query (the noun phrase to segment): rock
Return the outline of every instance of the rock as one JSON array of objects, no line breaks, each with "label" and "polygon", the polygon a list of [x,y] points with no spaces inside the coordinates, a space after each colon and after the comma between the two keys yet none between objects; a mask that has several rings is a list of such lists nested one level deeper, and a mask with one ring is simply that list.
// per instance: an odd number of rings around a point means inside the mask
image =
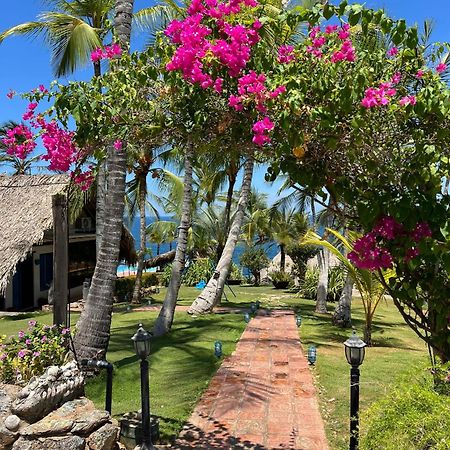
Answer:
[{"label": "rock", "polygon": [[118,428],[112,424],[108,423],[90,435],[86,442],[90,450],[113,450],[115,446],[117,439],[118,432]]},{"label": "rock", "polygon": [[13,431],[17,431],[19,427],[20,423],[20,419],[18,416],[14,415],[10,415],[5,419],[4,424],[4,425],[8,430]]},{"label": "rock", "polygon": [[2,422],[3,422],[1,418],[0,419],[0,449],[4,449],[16,441],[19,435],[18,433],[10,430],[5,427]]},{"label": "rock", "polygon": [[47,370],[47,377],[55,377],[55,379],[58,375],[60,370],[58,366],[50,366]]},{"label": "rock", "polygon": [[28,437],[59,436],[69,432],[79,435],[86,436],[100,427],[110,420],[110,416],[106,411],[96,410],[93,403],[85,398],[69,401],[52,413],[21,431],[21,436]]},{"label": "rock", "polygon": [[78,436],[71,436],[43,438],[29,440],[23,437],[22,437],[15,442],[11,450],[86,450],[86,443],[84,439]]},{"label": "rock", "polygon": [[16,399],[21,389],[19,386],[4,384],[0,384],[0,415],[5,413],[9,413],[12,402]]}]

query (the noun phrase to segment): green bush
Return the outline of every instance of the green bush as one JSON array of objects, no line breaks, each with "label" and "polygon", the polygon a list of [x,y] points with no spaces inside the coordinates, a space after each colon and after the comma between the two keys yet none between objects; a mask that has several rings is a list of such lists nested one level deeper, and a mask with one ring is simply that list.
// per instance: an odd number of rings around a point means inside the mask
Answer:
[{"label": "green bush", "polygon": [[307,262],[312,258],[316,256],[319,252],[319,248],[315,246],[307,246],[294,242],[286,247],[286,252],[291,258],[293,262],[293,271],[294,275],[298,278],[300,284],[303,282],[307,269]]},{"label": "green bush", "polygon": [[241,269],[233,262],[232,262],[230,270],[228,277],[228,279],[233,280],[241,280],[241,282],[244,278]]},{"label": "green bush", "polygon": [[247,268],[252,274],[254,278],[254,284],[259,286],[260,280],[260,271],[264,268],[268,266],[270,262],[264,250],[265,249],[254,247],[248,247],[243,253],[240,258],[240,262],[242,266]]},{"label": "green bush", "polygon": [[172,264],[168,264],[166,265],[165,265],[163,270],[161,274],[160,275],[160,281],[161,285],[168,287],[172,271]]},{"label": "green bush", "polygon": [[312,268],[307,268],[303,281],[300,286],[299,294],[303,297],[309,299],[315,299],[317,292],[317,287],[319,276],[319,269],[315,266]]},{"label": "green bush", "polygon": [[[327,301],[338,301],[341,294],[346,280],[346,272],[342,266],[338,265],[331,268],[329,272],[328,286]],[[308,268],[303,281],[300,285],[299,293],[302,297],[310,299],[315,299],[317,294],[317,286],[319,278],[319,269],[315,266],[312,268]]]},{"label": "green bush", "polygon": [[69,353],[70,329],[68,328],[44,325],[39,324],[33,320],[28,321],[28,329],[19,331],[17,337],[13,336],[6,338],[6,336],[0,336],[0,380],[6,383],[19,384],[24,384],[30,380],[33,376],[38,376],[45,372],[46,368],[52,365],[62,365],[67,359]]},{"label": "green bush", "polygon": [[159,277],[157,273],[155,272],[146,272],[142,274],[142,288],[146,288],[159,285]]},{"label": "green bush", "polygon": [[362,432],[360,450],[446,450],[450,449],[450,400],[448,396],[437,393],[433,388],[432,375],[425,377],[405,380],[400,383],[384,397],[372,405],[362,418]]},{"label": "green bush", "polygon": [[271,281],[275,283],[280,282],[284,282],[291,281],[291,276],[288,272],[278,271],[274,271],[270,273],[269,272],[269,277],[271,280]]},{"label": "green bush", "polygon": [[188,286],[195,286],[199,281],[203,280],[206,282],[210,279],[214,272],[215,266],[213,262],[210,258],[198,258],[191,263],[182,277],[182,283]]},{"label": "green bush", "polygon": [[127,301],[131,301],[134,288],[135,280],[135,276],[128,276],[126,277],[121,277],[116,279],[115,290],[115,294],[118,300],[118,301],[122,302]]}]

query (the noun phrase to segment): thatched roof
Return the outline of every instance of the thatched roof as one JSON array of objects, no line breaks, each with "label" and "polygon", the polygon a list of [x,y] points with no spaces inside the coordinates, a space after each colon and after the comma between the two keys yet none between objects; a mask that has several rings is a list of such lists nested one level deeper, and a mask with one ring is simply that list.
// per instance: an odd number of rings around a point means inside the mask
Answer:
[{"label": "thatched roof", "polygon": [[28,175],[6,176],[0,175],[0,293],[4,292],[11,278],[15,272],[16,265],[25,259],[32,249],[33,245],[40,243],[44,236],[44,232],[52,228],[53,223],[52,212],[52,196],[65,190],[69,182],[69,177],[64,175]]}]

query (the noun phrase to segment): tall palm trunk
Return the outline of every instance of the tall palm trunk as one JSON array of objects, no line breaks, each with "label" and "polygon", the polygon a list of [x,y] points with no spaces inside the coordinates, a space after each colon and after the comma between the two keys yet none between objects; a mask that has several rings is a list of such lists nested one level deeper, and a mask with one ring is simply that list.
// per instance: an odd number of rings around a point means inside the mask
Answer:
[{"label": "tall palm trunk", "polygon": [[[225,207],[224,211],[225,221],[225,226],[224,230],[226,235],[228,235],[230,227],[231,215],[231,210],[233,199],[234,189],[239,169],[237,164],[232,160],[230,163],[227,173],[228,182],[228,186]],[[223,252],[224,246],[221,242],[217,247],[216,251],[217,261],[219,260]]]},{"label": "tall palm trunk", "polygon": [[96,207],[96,252],[97,258],[99,257],[101,241],[102,240],[104,223],[106,193],[107,189],[106,182],[107,177],[106,174],[107,171],[106,166],[106,160],[99,162],[99,167],[97,177]]},{"label": "tall palm trunk", "polygon": [[333,324],[339,327],[344,328],[351,328],[351,308],[352,294],[354,282],[349,273],[346,278],[345,284],[342,292],[333,314],[332,319]]},{"label": "tall palm trunk", "polygon": [[193,182],[192,171],[193,148],[191,143],[187,143],[184,166],[184,184],[182,210],[178,236],[175,256],[170,279],[164,302],[154,327],[154,335],[159,336],[167,333],[171,328],[181,282],[181,277],[185,266],[185,262],[188,239],[188,232],[191,225],[192,191],[192,186]]},{"label": "tall palm trunk", "polygon": [[[119,248],[123,221],[125,190],[126,160],[125,146],[120,150],[116,150],[111,146],[108,150],[107,160],[108,170],[108,188],[106,194],[103,235],[91,286],[84,310],[77,325],[77,333],[74,340],[75,350],[79,358],[100,358],[105,356],[109,342],[112,310],[114,283],[116,279],[119,254]],[[129,48],[134,0],[116,0],[115,7],[115,30],[122,48]]]},{"label": "tall palm trunk", "polygon": [[280,270],[281,272],[285,272],[286,260],[286,256],[284,243],[279,245],[280,251]]},{"label": "tall palm trunk", "polygon": [[146,208],[147,186],[147,173],[143,171],[139,173],[139,183],[138,187],[140,218],[140,248],[138,253],[137,268],[136,276],[132,300],[132,303],[141,303],[141,295],[142,277],[144,266],[144,260],[146,249]]},{"label": "tall palm trunk", "polygon": [[315,311],[319,313],[327,313],[327,304],[326,304],[328,288],[329,257],[329,251],[323,247],[318,253],[319,277],[317,288],[317,294]]},{"label": "tall palm trunk", "polygon": [[187,313],[194,314],[203,314],[209,312],[220,302],[224,288],[230,269],[232,261],[232,257],[241,231],[241,228],[250,194],[254,163],[253,154],[250,154],[244,165],[244,173],[238,205],[222,255],[216,267],[215,272],[202,292],[192,304]]}]

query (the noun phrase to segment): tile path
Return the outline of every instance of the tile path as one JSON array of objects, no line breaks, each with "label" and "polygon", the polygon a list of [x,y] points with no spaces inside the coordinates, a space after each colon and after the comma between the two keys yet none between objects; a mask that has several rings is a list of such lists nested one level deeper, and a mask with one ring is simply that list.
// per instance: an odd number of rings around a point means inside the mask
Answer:
[{"label": "tile path", "polygon": [[234,353],[224,361],[205,392],[174,446],[177,450],[202,449],[220,449],[224,450],[245,449],[265,450],[276,449],[329,450],[311,373],[305,357],[302,352],[294,315],[292,311],[273,310],[269,312],[262,311],[250,321],[240,340]]}]

